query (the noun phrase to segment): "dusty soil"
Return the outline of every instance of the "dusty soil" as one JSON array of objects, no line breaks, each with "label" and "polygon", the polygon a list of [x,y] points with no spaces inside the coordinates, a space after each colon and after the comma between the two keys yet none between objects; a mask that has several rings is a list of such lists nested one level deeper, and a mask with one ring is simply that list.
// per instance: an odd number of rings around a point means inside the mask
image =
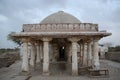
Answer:
[{"label": "dusty soil", "polygon": [[120,52],[108,52],[106,55],[106,59],[115,61],[120,62]]},{"label": "dusty soil", "polygon": [[91,78],[87,75],[72,76],[68,74],[65,74],[65,71],[60,72],[60,70],[57,71],[59,72],[56,71],[54,67],[53,68],[53,73],[57,73],[58,74],[53,74],[49,76],[43,76],[42,74],[42,70],[40,69],[36,69],[34,72],[33,70],[30,74],[26,73],[28,74],[24,73],[26,74],[21,73],[21,61],[17,61],[9,67],[8,68],[4,68],[6,67],[0,69],[0,80],[120,80],[120,63],[115,62],[107,60],[101,60],[100,63],[101,63],[101,67],[105,67],[108,68],[110,75],[109,77],[103,77],[99,78],[101,77],[97,78]]}]

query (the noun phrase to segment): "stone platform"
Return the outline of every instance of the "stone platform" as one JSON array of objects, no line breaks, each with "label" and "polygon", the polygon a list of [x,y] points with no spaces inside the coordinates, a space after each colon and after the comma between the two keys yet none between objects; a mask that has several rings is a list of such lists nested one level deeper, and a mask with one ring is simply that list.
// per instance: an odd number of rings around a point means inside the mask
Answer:
[{"label": "stone platform", "polygon": [[[53,68],[52,70],[54,74],[49,75],[51,76],[44,76],[39,74],[43,74],[42,73],[38,68],[35,72],[32,72],[32,74],[21,74],[21,61],[18,61],[14,64],[7,68],[1,68],[0,71],[0,80],[119,80],[120,78],[120,63],[115,62],[106,60],[101,60],[100,63],[101,63],[101,67],[106,68],[108,68],[110,73],[110,77],[108,78],[109,77],[103,78],[91,78],[86,75],[72,76],[69,74],[65,73],[65,71],[63,70],[61,73],[59,69],[57,73],[56,69]],[[54,66],[55,65],[51,66],[54,67]],[[64,66],[62,68],[64,69]]]}]

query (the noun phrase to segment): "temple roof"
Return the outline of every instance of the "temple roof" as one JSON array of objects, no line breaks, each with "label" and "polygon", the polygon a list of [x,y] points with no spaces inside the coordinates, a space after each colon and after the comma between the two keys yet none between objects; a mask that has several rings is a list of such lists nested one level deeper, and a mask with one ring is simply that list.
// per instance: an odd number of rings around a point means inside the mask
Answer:
[{"label": "temple roof", "polygon": [[52,23],[81,23],[81,21],[77,19],[77,18],[72,15],[62,11],[58,11],[58,12],[52,14],[47,17],[40,22],[41,24]]},{"label": "temple roof", "polygon": [[111,33],[105,32],[19,32],[21,33],[16,33],[12,34],[12,36],[19,37],[31,37],[29,36],[34,37],[39,37],[37,36],[42,37],[46,36],[53,37],[66,37],[70,36],[68,37],[75,36],[88,36],[86,37],[91,36],[89,37],[96,36],[103,37],[111,35]]},{"label": "temple roof", "polygon": [[97,24],[89,23],[81,23],[81,21],[80,21],[75,17],[70,14],[66,13],[62,11],[61,11],[54,13],[50,15],[44,19],[39,23],[37,24],[23,24],[23,31],[19,33],[15,33],[11,35],[17,38],[27,37],[31,38],[30,37],[34,38],[32,37],[37,38],[44,37],[48,36],[46,37],[59,38],[75,37],[80,37],[85,36],[82,38],[87,37],[98,37],[98,36],[102,38],[103,37],[111,35],[112,34],[105,31],[99,31],[98,26]]}]

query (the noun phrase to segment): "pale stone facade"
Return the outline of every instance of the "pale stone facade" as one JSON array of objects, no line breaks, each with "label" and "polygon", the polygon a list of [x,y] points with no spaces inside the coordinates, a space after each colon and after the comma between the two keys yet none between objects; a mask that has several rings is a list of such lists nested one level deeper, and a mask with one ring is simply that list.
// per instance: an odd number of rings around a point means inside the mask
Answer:
[{"label": "pale stone facade", "polygon": [[105,56],[108,52],[108,46],[105,44],[101,45],[99,45],[99,55],[100,59],[105,59]]},{"label": "pale stone facade", "polygon": [[[111,33],[100,31],[99,32],[98,26],[97,24],[89,23],[81,23],[78,19],[71,15],[62,11],[57,12],[49,16],[39,23],[37,24],[23,24],[23,30],[22,32],[13,34],[14,37],[21,39],[22,42],[23,40],[23,49],[24,47],[23,58],[22,71],[29,71],[29,63],[34,69],[37,63],[42,64],[43,64],[43,75],[49,75],[50,71],[49,72],[50,63],[64,62],[65,63],[71,63],[72,69],[71,67],[72,73],[72,75],[78,75],[78,67],[80,66],[82,67],[87,66],[91,66],[96,69],[100,69],[100,66],[98,52],[99,51],[98,46],[98,41],[103,37],[111,35]],[[28,45],[29,43],[31,47],[30,62],[28,60]]]}]

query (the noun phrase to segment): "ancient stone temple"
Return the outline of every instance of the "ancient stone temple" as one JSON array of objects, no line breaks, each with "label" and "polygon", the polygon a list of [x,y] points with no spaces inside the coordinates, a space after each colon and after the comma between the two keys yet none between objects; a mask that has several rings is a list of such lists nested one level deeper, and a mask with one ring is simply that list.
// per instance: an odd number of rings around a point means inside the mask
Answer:
[{"label": "ancient stone temple", "polygon": [[[112,34],[105,31],[99,31],[98,24],[88,23],[83,23],[75,17],[70,14],[66,13],[62,11],[60,11],[50,15],[44,19],[39,23],[35,24],[23,24],[22,31],[23,32],[15,33],[14,32],[13,36],[20,39],[23,43],[23,50],[24,50],[23,54],[22,67],[22,71],[29,71],[30,66],[35,67],[36,63],[40,63],[42,66],[43,75],[44,74],[49,75],[50,71],[49,69],[50,65],[50,63],[62,63],[69,64],[71,67],[71,74],[74,75],[78,75],[78,67],[83,67],[90,66],[95,69],[100,69],[100,66],[98,52],[98,41],[102,38],[110,35]],[[30,48],[29,50],[28,48],[28,44]],[[30,54],[30,59],[28,59],[29,57]],[[28,53],[29,51],[30,49],[30,53]]]}]

